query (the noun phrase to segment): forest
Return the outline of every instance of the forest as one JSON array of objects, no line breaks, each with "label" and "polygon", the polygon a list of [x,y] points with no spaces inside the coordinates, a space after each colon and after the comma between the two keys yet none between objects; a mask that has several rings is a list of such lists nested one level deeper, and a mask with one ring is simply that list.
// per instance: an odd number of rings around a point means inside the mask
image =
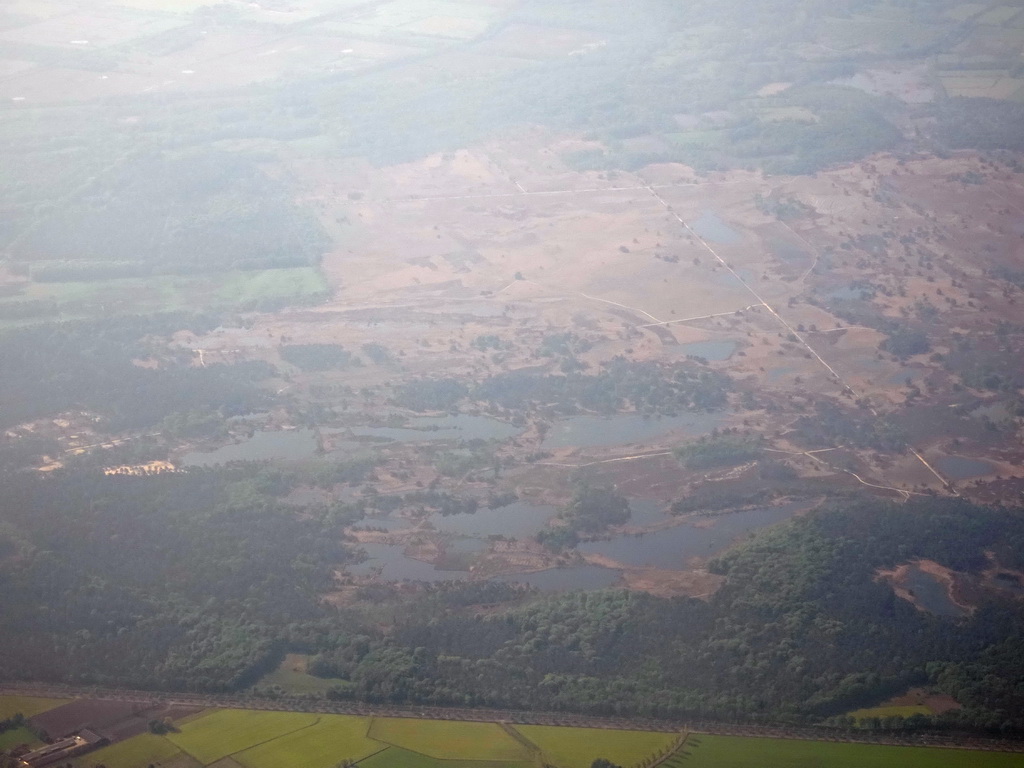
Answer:
[{"label": "forest", "polygon": [[[1007,732],[1024,731],[1022,693],[1007,681],[1024,673],[1018,638],[1024,635],[1024,607],[1008,593],[986,589],[971,613],[959,619],[928,614],[897,597],[876,571],[925,558],[961,573],[976,574],[985,568],[989,551],[1007,568],[1024,567],[1024,520],[1017,511],[979,507],[957,499],[924,498],[901,505],[851,496],[754,536],[710,564],[725,582],[709,602],[612,590],[551,596],[493,582],[435,583],[410,591],[381,586],[369,601],[337,608],[319,599],[332,589],[332,570],[359,557],[357,548],[345,542],[342,528],[363,516],[353,505],[290,506],[279,499],[308,475],[253,464],[148,477],[107,477],[89,471],[61,472],[47,478],[20,474],[4,476],[0,539],[1,677],[205,691],[237,690],[253,684],[288,651],[314,654],[313,670],[337,680],[330,696],[385,702],[512,707],[669,717],[697,716],[747,720],[819,722],[925,682],[952,694],[966,706],[929,724]],[[599,490],[579,493],[563,514],[570,530],[592,530],[623,518],[622,498]],[[445,508],[447,498],[424,493],[421,504]],[[391,617],[385,629],[379,620],[383,609]]]}]

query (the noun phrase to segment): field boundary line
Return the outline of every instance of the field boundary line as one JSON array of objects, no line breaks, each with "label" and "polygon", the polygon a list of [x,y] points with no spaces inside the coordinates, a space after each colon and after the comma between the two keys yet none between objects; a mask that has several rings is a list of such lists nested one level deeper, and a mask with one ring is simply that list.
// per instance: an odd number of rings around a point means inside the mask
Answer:
[{"label": "field boundary line", "polygon": [[498,726],[512,738],[523,746],[532,760],[541,768],[545,764],[545,756],[541,748],[526,737],[510,724],[506,722],[499,722]]},{"label": "field boundary line", "polygon": [[278,739],[318,725],[322,720],[318,713],[310,713],[318,715],[312,723],[278,735],[260,742],[255,743],[237,751],[226,755],[224,757],[232,758],[235,756],[254,748],[268,744]]}]

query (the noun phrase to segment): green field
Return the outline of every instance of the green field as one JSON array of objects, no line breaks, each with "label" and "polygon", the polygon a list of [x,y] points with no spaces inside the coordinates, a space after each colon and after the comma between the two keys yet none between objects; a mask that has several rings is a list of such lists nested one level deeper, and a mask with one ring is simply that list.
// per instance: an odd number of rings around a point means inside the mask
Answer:
[{"label": "green field", "polygon": [[276,768],[289,764],[300,765],[304,768],[332,768],[344,760],[358,760],[383,750],[386,746],[367,737],[369,719],[336,715],[320,716],[320,722],[309,728],[305,728],[234,755],[236,761],[249,768]]},{"label": "green field", "polygon": [[525,748],[497,725],[492,723],[471,723],[395,718],[374,718],[369,731],[371,738],[432,757],[442,759],[488,761],[528,761],[530,756]]},{"label": "green field", "polygon": [[18,713],[29,717],[65,704],[69,703],[70,699],[54,699],[37,697],[15,696],[0,696],[0,720],[7,719]]},{"label": "green field", "polygon": [[463,760],[441,760],[418,753],[392,746],[358,763],[359,768],[533,768],[533,764],[527,763]]},{"label": "green field", "polygon": [[952,768],[1020,768],[1024,765],[1024,755],[1018,754],[944,749],[821,742],[700,735],[691,737],[678,755],[663,764],[667,768]]},{"label": "green field", "polygon": [[170,734],[167,738],[206,766],[222,758],[264,743],[315,724],[320,718],[315,714],[265,712],[246,710],[217,710],[210,714],[183,724],[179,732]]},{"label": "green field", "polygon": [[161,736],[147,733],[139,735],[92,753],[82,759],[81,764],[85,766],[93,766],[104,765],[108,768],[135,768],[157,763],[164,763],[181,754],[177,746]]},{"label": "green field", "polygon": [[41,743],[32,731],[24,727],[13,729],[0,734],[0,752],[22,744],[27,744],[33,747],[41,745]]},{"label": "green field", "polygon": [[672,744],[677,735],[665,733],[548,726],[515,726],[518,731],[542,750],[547,761],[561,768],[588,768],[596,758],[605,758],[618,765],[630,766]]}]

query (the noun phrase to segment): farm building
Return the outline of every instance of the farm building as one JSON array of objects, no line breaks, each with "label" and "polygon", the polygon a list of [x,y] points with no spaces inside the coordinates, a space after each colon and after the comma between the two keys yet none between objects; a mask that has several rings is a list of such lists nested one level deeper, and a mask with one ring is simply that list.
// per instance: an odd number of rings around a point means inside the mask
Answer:
[{"label": "farm building", "polygon": [[59,740],[53,743],[27,753],[21,757],[20,768],[38,768],[83,754],[106,744],[108,740],[104,737],[88,729],[84,729],[77,734]]}]

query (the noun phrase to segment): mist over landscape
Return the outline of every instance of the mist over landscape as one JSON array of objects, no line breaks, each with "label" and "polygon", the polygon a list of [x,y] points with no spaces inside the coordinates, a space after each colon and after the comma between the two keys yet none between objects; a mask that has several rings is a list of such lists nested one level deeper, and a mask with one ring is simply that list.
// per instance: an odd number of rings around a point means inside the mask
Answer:
[{"label": "mist over landscape", "polygon": [[742,768],[1024,766],[1024,0],[257,0],[4,0],[0,15],[0,768],[277,768]]}]

